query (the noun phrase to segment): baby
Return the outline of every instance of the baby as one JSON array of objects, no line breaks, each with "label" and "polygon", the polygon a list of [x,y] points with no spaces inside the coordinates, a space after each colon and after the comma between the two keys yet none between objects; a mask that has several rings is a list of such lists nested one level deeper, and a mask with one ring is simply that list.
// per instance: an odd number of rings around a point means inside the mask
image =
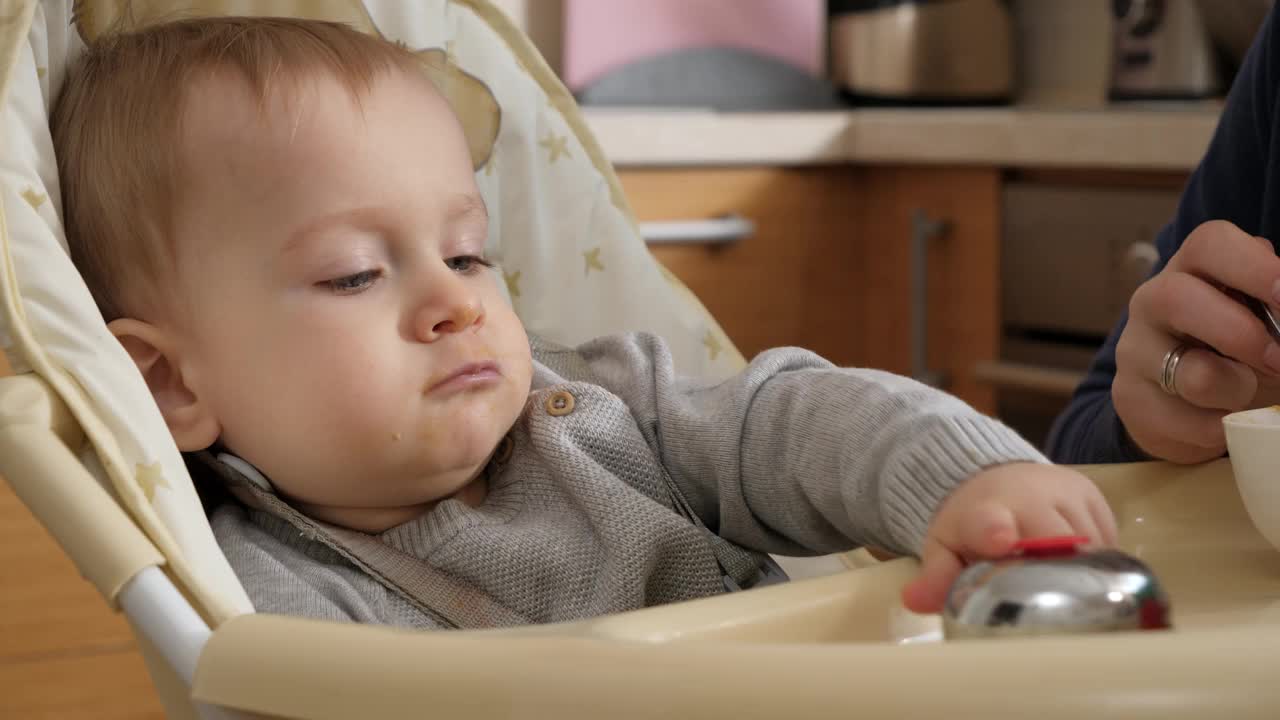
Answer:
[{"label": "baby", "polygon": [[464,628],[561,621],[695,598],[759,584],[769,573],[764,553],[816,554],[866,545],[923,557],[922,571],[903,596],[911,609],[935,612],[966,560],[1007,553],[1021,537],[1072,534],[1106,545],[1115,541],[1114,519],[1097,489],[1077,472],[1053,466],[1015,433],[942,392],[881,371],[840,369],[798,348],[768,351],[733,379],[715,384],[676,376],[663,341],[648,335],[613,336],[568,349],[529,339],[503,295],[485,252],[487,216],[460,125],[412,52],[344,26],[306,21],[231,18],[181,21],[97,41],[70,75],[54,112],[53,129],[71,251],[113,333],[138,366],[177,444],[198,471],[216,477],[232,492],[210,515],[215,535],[259,611],[427,628]]}]

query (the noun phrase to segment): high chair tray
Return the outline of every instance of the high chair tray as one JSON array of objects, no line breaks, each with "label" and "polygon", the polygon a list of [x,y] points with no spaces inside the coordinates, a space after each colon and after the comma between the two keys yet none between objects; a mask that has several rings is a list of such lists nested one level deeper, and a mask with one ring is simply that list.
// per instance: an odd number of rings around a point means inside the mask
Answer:
[{"label": "high chair tray", "polygon": [[567,718],[685,716],[781,717],[1128,718],[1276,717],[1280,707],[1280,555],[1252,528],[1237,493],[1227,460],[1188,469],[1158,463],[1082,468],[1100,484],[1117,514],[1124,549],[1147,561],[1166,586],[1173,605],[1174,631],[903,644],[904,637],[925,637],[936,618],[911,617],[901,610],[897,592],[915,571],[914,561],[897,560],[827,577],[571,624],[471,633],[417,633],[263,615],[244,615],[218,628],[201,658],[194,687],[196,699],[267,713],[316,718],[395,716]]}]

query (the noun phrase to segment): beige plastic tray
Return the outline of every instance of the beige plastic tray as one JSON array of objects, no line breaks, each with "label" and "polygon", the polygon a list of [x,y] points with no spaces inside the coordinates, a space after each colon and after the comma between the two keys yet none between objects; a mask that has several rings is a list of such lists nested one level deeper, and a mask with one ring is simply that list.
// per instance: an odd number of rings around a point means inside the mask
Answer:
[{"label": "beige plastic tray", "polygon": [[[1101,485],[1117,516],[1122,548],[1147,562],[1171,594],[1177,631],[1247,626],[1276,631],[1280,643],[1280,554],[1253,528],[1236,491],[1228,460],[1188,469],[1159,463],[1081,468]],[[828,578],[771,589],[766,593],[748,593],[607,618],[586,624],[589,631],[616,637],[661,642],[677,640],[711,640],[753,642],[895,643],[930,640],[930,631],[940,626],[936,617],[914,616],[901,608],[897,593],[915,571],[915,562],[899,560]]]},{"label": "beige plastic tray", "polygon": [[1176,628],[1172,631],[955,642],[900,642],[936,627],[936,618],[908,616],[898,605],[898,591],[916,569],[911,560],[892,561],[824,578],[572,624],[479,633],[414,633],[258,615],[240,617],[220,627],[202,657],[195,697],[281,715],[319,717],[392,715],[411,710],[448,717],[633,718],[667,716],[926,718],[1272,718],[1280,716],[1280,557],[1249,524],[1226,461],[1190,468],[1151,464],[1084,468],[1099,482],[1118,514],[1123,547],[1148,562],[1170,591]]}]

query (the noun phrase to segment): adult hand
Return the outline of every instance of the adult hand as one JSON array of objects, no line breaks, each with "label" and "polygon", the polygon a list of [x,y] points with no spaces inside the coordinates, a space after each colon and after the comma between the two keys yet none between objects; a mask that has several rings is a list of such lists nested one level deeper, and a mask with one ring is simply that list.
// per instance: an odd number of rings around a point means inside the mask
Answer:
[{"label": "adult hand", "polygon": [[[1195,463],[1219,457],[1226,451],[1221,418],[1228,413],[1280,401],[1280,346],[1270,337],[1264,324],[1247,303],[1254,299],[1280,306],[1280,261],[1269,241],[1249,235],[1226,221],[1209,221],[1194,229],[1163,270],[1139,287],[1130,301],[1129,320],[1116,346],[1116,373],[1111,390],[1115,409],[1134,442],[1150,456],[1180,463]],[[1160,383],[1168,352],[1186,346],[1174,369],[1172,395]]]}]

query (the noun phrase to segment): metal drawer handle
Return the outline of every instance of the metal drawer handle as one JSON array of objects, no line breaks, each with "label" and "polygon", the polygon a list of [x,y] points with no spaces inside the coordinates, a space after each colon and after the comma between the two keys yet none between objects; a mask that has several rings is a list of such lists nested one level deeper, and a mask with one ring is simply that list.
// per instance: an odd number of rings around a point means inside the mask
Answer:
[{"label": "metal drawer handle", "polygon": [[944,235],[950,228],[950,222],[930,218],[925,210],[918,208],[911,212],[911,376],[918,381],[936,387],[942,387],[947,380],[943,373],[929,369],[927,348],[928,336],[928,250],[931,241]]},{"label": "metal drawer handle", "polygon": [[640,222],[640,232],[645,242],[652,245],[661,244],[685,244],[730,245],[752,236],[755,231],[755,223],[738,214],[730,214],[722,217],[700,220]]},{"label": "metal drawer handle", "polygon": [[1154,243],[1147,241],[1136,241],[1127,248],[1124,254],[1124,266],[1132,285],[1128,290],[1133,290],[1149,277],[1159,259],[1159,253]]}]

